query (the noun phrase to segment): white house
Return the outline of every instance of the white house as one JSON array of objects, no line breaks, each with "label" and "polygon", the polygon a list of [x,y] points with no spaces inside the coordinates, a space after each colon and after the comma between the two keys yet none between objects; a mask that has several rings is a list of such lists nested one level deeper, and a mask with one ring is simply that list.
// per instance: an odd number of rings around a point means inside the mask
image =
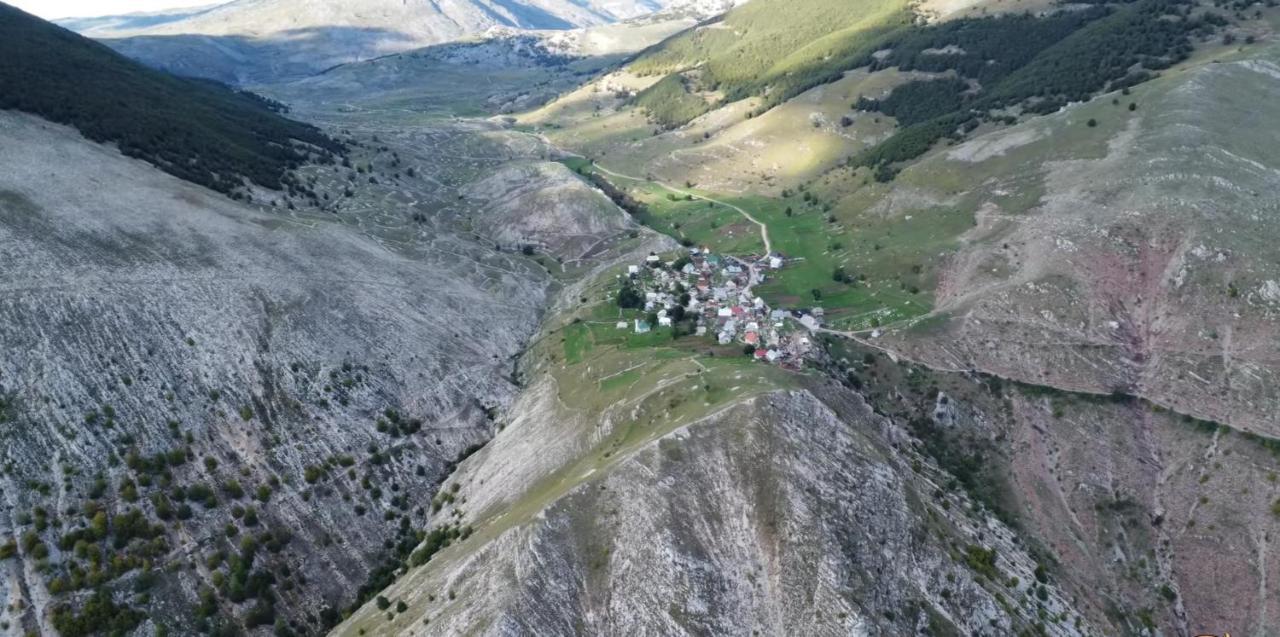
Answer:
[{"label": "white house", "polygon": [[659,326],[668,327],[672,326],[672,318],[668,316],[660,316],[658,319]]},{"label": "white house", "polygon": [[769,257],[769,267],[772,269],[779,269],[783,267],[784,261],[782,257],[775,255]]}]

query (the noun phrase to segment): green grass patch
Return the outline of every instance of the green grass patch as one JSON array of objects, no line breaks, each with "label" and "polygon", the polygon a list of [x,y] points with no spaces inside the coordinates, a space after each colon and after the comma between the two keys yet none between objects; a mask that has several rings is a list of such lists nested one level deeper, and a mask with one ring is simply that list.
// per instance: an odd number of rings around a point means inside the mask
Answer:
[{"label": "green grass patch", "polygon": [[617,204],[629,213],[640,223],[691,246],[705,246],[724,254],[739,254],[762,253],[763,246],[758,227],[748,221],[736,210],[701,198],[705,193],[682,187],[679,193],[651,181],[619,177],[602,172],[589,160],[577,157],[561,160],[564,164],[606,191]]},{"label": "green grass patch", "polygon": [[571,325],[564,330],[564,352],[566,363],[575,364],[582,361],[584,355],[593,345],[589,327],[579,322]]},{"label": "green grass patch", "polygon": [[594,170],[591,160],[584,157],[574,156],[558,160],[564,165],[575,172],[585,175]]},{"label": "green grass patch", "polygon": [[603,393],[616,393],[620,390],[629,387],[637,382],[643,373],[643,368],[637,368],[621,372],[600,380],[598,384],[599,390]]},{"label": "green grass patch", "polygon": [[[826,206],[796,195],[787,199],[755,197],[732,199],[768,226],[774,250],[783,253],[790,260],[784,269],[770,273],[770,280],[756,289],[772,307],[823,307],[828,313],[828,321],[838,326],[864,328],[926,314],[932,307],[933,272],[938,253],[953,249],[956,237],[972,226],[972,216],[959,209],[931,210],[905,217],[886,220],[859,210],[837,206],[827,211]],[[842,282],[835,279],[836,268],[842,268],[849,280]]]},{"label": "green grass patch", "polygon": [[[808,194],[792,193],[786,198],[723,195],[694,188],[681,188],[690,195],[678,194],[656,183],[604,175],[586,160],[575,159],[564,162],[579,172],[607,180],[610,186],[624,190],[632,204],[633,216],[646,225],[690,245],[706,246],[719,253],[739,256],[764,254],[764,246],[758,227],[733,208],[706,198],[741,207],[768,227],[772,248],[789,258],[787,268],[769,273],[769,280],[756,289],[771,307],[791,308],[824,307],[832,324],[852,328],[872,327],[927,314],[932,307],[933,272],[939,255],[954,248],[956,237],[973,226],[973,215],[962,207],[928,209],[912,215],[887,219],[866,212],[868,197],[854,197],[835,205]],[[646,346],[662,339],[667,330],[658,330],[637,340]],[[848,273],[849,280],[836,281],[837,267]]]},{"label": "green grass patch", "polygon": [[769,105],[780,103],[814,86],[837,79],[843,71],[852,68],[847,61],[872,53],[869,47],[887,33],[910,25],[913,17],[904,0],[881,2],[872,0],[763,0],[750,3],[729,12],[722,19],[722,25],[685,32],[644,55],[631,65],[631,71],[641,74],[664,74],[698,68],[705,88],[724,91],[730,101],[769,90],[767,98]]}]

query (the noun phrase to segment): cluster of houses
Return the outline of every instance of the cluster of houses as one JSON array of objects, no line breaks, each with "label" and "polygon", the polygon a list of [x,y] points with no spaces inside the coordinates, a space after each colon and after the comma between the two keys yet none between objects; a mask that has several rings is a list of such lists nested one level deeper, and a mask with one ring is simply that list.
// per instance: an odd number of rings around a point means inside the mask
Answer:
[{"label": "cluster of houses", "polygon": [[[820,326],[823,316],[821,307],[801,313],[771,308],[753,292],[753,287],[763,282],[767,272],[785,267],[785,257],[775,254],[757,259],[746,260],[718,255],[705,248],[694,248],[672,261],[665,261],[657,254],[649,254],[645,263],[628,266],[624,284],[642,295],[646,317],[617,323],[618,329],[631,329],[638,333],[646,333],[657,327],[672,327],[692,323],[694,334],[713,338],[721,345],[740,344],[758,360],[785,365],[798,365],[812,347],[809,331]],[[657,325],[650,324],[655,317]]]}]

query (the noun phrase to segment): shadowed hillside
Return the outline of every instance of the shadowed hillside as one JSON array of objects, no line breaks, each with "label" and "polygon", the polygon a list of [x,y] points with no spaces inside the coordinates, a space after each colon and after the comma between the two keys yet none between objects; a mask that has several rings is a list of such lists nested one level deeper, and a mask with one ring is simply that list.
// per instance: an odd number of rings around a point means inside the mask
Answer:
[{"label": "shadowed hillside", "polygon": [[73,125],[92,141],[115,143],[125,155],[143,159],[178,177],[231,195],[241,192],[246,180],[270,189],[282,189],[289,180],[285,173],[309,159],[331,158],[342,146],[313,127],[282,117],[275,110],[277,106],[250,94],[237,92],[217,83],[177,78],[130,61],[106,47],[0,3],[0,108],[29,112],[58,123]]}]

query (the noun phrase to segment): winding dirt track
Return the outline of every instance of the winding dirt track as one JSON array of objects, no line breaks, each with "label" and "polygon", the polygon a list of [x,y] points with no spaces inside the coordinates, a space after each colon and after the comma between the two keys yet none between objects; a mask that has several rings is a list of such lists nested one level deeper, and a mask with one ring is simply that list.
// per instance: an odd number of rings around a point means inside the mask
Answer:
[{"label": "winding dirt track", "polygon": [[687,196],[725,206],[738,212],[749,221],[759,227],[766,255],[773,253],[767,226],[754,217],[744,209],[736,205],[681,189],[660,181],[651,180],[615,172],[592,160],[593,165],[602,172],[614,177],[656,184],[674,193]]}]

